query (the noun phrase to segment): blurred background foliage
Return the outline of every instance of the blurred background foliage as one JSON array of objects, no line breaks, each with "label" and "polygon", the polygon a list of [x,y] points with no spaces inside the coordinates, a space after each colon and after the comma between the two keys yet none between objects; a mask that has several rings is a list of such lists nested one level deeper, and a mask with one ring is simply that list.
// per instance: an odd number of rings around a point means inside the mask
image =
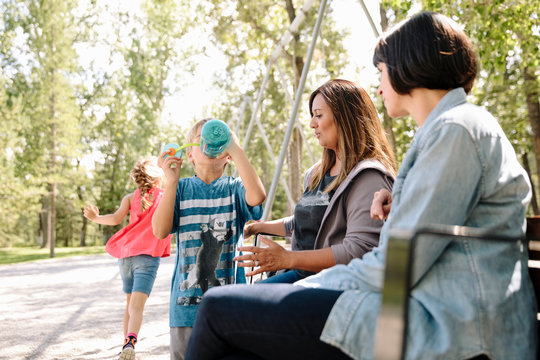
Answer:
[{"label": "blurred background foliage", "polygon": [[[275,167],[274,162],[280,151],[320,4],[319,0],[142,0],[138,11],[128,11],[110,1],[90,0],[0,0],[2,15],[0,23],[0,175],[3,186],[0,190],[0,247],[25,245],[47,247],[53,257],[55,247],[103,245],[122,225],[110,227],[88,223],[82,215],[82,207],[87,203],[97,204],[103,214],[114,212],[125,194],[135,189],[129,180],[129,172],[138,158],[148,154],[158,155],[163,145],[171,140],[184,144],[187,130],[193,121],[209,116],[226,120],[242,142],[252,118],[259,120],[267,139],[256,126],[244,148],[268,191]],[[470,97],[471,101],[485,107],[497,117],[538,191],[540,154],[539,61],[539,37],[538,6],[527,0],[505,1],[417,1],[383,0],[380,4],[380,29],[384,30],[421,9],[441,12],[462,24],[476,46],[481,70]],[[290,189],[290,197],[279,187],[272,207],[271,218],[289,215],[302,192],[303,172],[320,157],[321,150],[311,133],[307,103],[310,92],[330,78],[340,77],[350,60],[344,42],[347,33],[333,14],[334,8],[331,0],[327,9],[303,94],[302,109],[289,146],[282,177]],[[212,57],[216,48],[226,65],[215,73],[215,86],[219,91],[205,114],[181,121],[164,121],[165,104],[181,89],[197,89],[191,78],[201,56]],[[415,124],[410,118],[390,119],[385,113],[375,87],[358,82],[370,90],[400,163],[415,132]],[[259,109],[252,113],[271,56],[280,40],[302,8],[307,9],[304,20],[271,69]],[[88,51],[100,51],[100,63],[89,60]],[[193,176],[192,166],[184,165],[182,176]],[[535,198],[529,212],[538,214]],[[236,174],[232,165],[226,173]],[[365,21],[363,14],[358,14],[358,21]]]}]

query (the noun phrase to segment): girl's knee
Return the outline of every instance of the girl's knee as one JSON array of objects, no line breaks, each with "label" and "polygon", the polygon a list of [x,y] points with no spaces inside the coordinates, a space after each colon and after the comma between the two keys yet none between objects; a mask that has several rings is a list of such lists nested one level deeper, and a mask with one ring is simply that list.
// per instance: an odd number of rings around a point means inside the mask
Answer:
[{"label": "girl's knee", "polygon": [[129,306],[130,312],[137,311],[142,311],[144,308],[145,303],[148,298],[148,295],[144,293],[140,292],[133,292],[132,294],[129,302]]}]

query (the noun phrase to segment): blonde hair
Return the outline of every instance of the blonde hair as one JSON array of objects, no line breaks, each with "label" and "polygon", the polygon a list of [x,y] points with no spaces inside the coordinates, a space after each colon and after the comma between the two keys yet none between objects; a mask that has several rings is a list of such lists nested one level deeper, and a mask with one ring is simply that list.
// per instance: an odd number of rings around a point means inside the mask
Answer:
[{"label": "blonde hair", "polygon": [[140,159],[136,163],[130,173],[130,178],[137,186],[140,190],[141,198],[141,210],[143,212],[151,206],[153,202],[153,198],[149,199],[149,191],[152,189],[160,186],[164,176],[163,170],[158,165],[156,156],[148,156]]},{"label": "blonde hair", "polygon": [[[190,130],[187,135],[187,141],[191,143],[192,142],[194,141],[194,138],[198,130],[202,128],[205,123],[211,120],[211,118],[206,118],[201,120],[200,120],[195,123]],[[188,147],[187,150],[189,152],[191,151],[191,147]]]},{"label": "blonde hair", "polygon": [[[346,80],[334,79],[322,85],[311,94],[309,104],[310,113],[313,117],[312,105],[316,96],[320,94],[332,112],[338,132],[338,146],[342,165],[339,173],[336,177],[325,189],[326,193],[336,189],[360,161],[370,158],[374,158],[383,164],[395,176],[396,168],[394,154],[385,134],[374,105],[371,99],[365,90],[354,83]],[[308,188],[312,190],[319,185],[325,174],[336,163],[336,153],[332,150],[324,148],[322,156],[309,181]]]}]

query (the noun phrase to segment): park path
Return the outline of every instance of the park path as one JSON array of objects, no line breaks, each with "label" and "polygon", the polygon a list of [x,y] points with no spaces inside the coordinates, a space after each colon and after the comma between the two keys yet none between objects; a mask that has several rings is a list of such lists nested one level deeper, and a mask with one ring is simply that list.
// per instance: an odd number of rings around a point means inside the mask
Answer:
[{"label": "park path", "polygon": [[[59,359],[116,359],[123,339],[122,326],[125,297],[121,289],[121,280],[116,260],[108,254],[44,260],[0,266],[0,359],[42,359],[46,360]],[[169,336],[168,317],[170,286],[174,265],[174,253],[172,257],[162,259],[153,290],[145,308],[144,317],[137,347],[137,358],[145,360],[169,360]]]}]

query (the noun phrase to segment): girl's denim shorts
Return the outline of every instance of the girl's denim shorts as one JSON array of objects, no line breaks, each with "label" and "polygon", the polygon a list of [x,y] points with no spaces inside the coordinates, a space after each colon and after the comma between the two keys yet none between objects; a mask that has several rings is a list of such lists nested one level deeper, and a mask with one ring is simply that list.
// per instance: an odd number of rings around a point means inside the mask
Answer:
[{"label": "girl's denim shorts", "polygon": [[153,257],[149,255],[138,255],[131,257],[123,258],[118,260],[121,275],[123,282],[123,289],[124,293],[129,294],[133,292],[141,292],[150,295],[156,276],[161,257]]}]

